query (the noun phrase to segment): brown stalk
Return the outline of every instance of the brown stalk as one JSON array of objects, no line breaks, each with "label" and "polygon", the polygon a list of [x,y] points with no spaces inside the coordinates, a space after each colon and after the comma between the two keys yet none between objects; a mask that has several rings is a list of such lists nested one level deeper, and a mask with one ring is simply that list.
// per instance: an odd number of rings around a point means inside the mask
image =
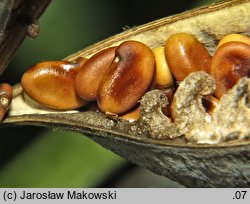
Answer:
[{"label": "brown stalk", "polygon": [[44,1],[36,0],[11,0],[7,1],[2,1],[0,9],[0,28],[1,26],[0,35],[0,76],[4,70],[7,66],[11,60],[16,50],[20,45],[24,39],[27,35],[34,38],[39,34],[39,23],[37,19],[40,17],[51,1],[52,0],[42,0]]}]

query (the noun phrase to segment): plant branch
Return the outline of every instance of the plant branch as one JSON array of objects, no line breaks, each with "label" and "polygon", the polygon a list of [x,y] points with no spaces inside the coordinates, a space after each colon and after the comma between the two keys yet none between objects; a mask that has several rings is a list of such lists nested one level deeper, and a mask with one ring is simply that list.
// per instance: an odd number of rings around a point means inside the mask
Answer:
[{"label": "plant branch", "polygon": [[0,44],[0,76],[4,70],[7,66],[11,60],[16,50],[20,45],[26,36],[27,35],[31,35],[35,33],[34,30],[38,31],[40,27],[37,27],[37,20],[41,15],[47,7],[51,0],[42,0],[44,1],[36,0],[12,0],[8,1],[4,1],[0,3]]}]

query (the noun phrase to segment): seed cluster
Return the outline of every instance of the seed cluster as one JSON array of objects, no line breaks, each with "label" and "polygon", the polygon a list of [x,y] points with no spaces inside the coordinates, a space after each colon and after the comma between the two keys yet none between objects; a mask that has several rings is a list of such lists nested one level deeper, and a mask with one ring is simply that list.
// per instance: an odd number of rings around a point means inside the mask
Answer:
[{"label": "seed cluster", "polygon": [[175,119],[171,104],[174,93],[178,86],[189,74],[199,71],[203,71],[213,76],[216,82],[216,89],[214,95],[205,96],[202,98],[205,109],[211,114],[214,108],[224,93],[225,93],[235,85],[239,79],[245,76],[250,78],[250,38],[239,34],[233,34],[225,36],[219,43],[216,51],[213,57],[210,56],[204,45],[193,36],[186,33],[178,33],[169,37],[166,41],[165,46],[156,47],[151,50],[147,45],[137,41],[125,41],[118,46],[104,49],[94,55],[88,59],[80,58],[74,62],[62,61],[56,61],[44,62],[37,64],[29,69],[23,76],[21,82],[25,93],[34,100],[49,108],[60,110],[64,110],[77,109],[87,105],[92,101],[96,101],[99,110],[107,114],[117,115],[126,120],[133,121],[138,120],[140,113],[140,108],[137,103],[147,91],[154,89],[161,89],[167,96],[169,104],[163,111],[165,115]]}]

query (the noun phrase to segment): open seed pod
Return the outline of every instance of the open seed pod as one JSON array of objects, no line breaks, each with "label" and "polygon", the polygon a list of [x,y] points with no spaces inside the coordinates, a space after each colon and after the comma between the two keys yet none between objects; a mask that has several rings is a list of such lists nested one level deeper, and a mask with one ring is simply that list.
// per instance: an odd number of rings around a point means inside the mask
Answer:
[{"label": "open seed pod", "polygon": [[[201,108],[201,96],[213,93],[215,84],[213,78],[203,72],[199,72],[191,75],[184,80],[175,94],[174,101],[176,107],[175,114],[175,122],[173,123],[160,111],[168,104],[165,95],[159,90],[147,92],[141,100],[141,116],[139,120],[133,123],[128,122],[117,117],[109,116],[99,112],[89,111],[81,112],[77,111],[71,112],[55,112],[30,106],[24,99],[22,91],[18,94],[14,92],[14,98],[7,117],[0,126],[15,125],[35,125],[81,132],[103,146],[136,164],[140,165],[181,184],[190,187],[246,187],[250,185],[250,122],[249,103],[250,83],[249,79],[243,78],[221,101],[211,116]],[[185,32],[193,35],[204,44],[211,55],[215,52],[218,41],[224,36],[231,33],[239,33],[250,36],[250,0],[232,0],[189,11],[181,14],[165,18],[131,29],[88,47],[66,58],[66,60],[73,60],[80,56],[88,58],[97,52],[108,47],[117,46],[126,40],[136,40],[146,44],[151,48],[164,45],[167,38],[174,33]],[[192,86],[194,81],[199,86]],[[190,144],[185,138],[189,138]]]}]

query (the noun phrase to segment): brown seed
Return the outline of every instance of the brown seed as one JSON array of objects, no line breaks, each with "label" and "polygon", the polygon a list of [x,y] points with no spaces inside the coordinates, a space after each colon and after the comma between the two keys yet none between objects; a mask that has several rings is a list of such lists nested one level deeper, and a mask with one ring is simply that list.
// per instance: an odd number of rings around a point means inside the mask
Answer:
[{"label": "brown seed", "polygon": [[137,121],[140,117],[140,109],[141,108],[137,107],[132,110],[120,116],[121,119],[131,122],[133,122]]},{"label": "brown seed", "polygon": [[13,95],[12,87],[9,84],[3,83],[1,84],[0,85],[0,122],[1,122],[10,105]]},{"label": "brown seed", "polygon": [[[89,59],[82,57],[77,57],[77,58],[70,62],[71,63],[76,67],[77,67],[81,68],[87,61]],[[79,73],[79,70],[78,71]]]},{"label": "brown seed", "polygon": [[108,112],[116,114],[121,114],[126,112],[135,106],[140,98],[142,97],[147,90],[152,80],[154,72],[155,67],[155,63],[154,56],[152,52],[149,47],[142,43],[135,41],[127,41],[118,46],[115,52],[115,57],[110,67],[110,71],[101,83],[98,92],[97,100],[99,108],[104,112]]},{"label": "brown seed", "polygon": [[82,98],[86,100],[95,100],[97,96],[97,92],[100,82],[107,73],[109,71],[109,67],[113,60],[115,55],[115,51],[116,47],[111,47],[101,51],[94,55],[89,59],[87,61],[80,69],[77,75],[75,85],[76,91],[78,95]]},{"label": "brown seed", "polygon": [[208,73],[210,69],[211,59],[206,49],[196,38],[189,34],[185,33],[178,33],[170,36],[167,40],[165,44],[165,53],[168,65],[173,75],[176,80],[181,81],[192,72],[200,71],[204,71]]},{"label": "brown seed", "polygon": [[[51,61],[39,63],[32,67],[27,71],[25,73],[22,78],[21,83],[24,90],[27,95],[40,104],[52,109],[61,110],[66,110],[75,109],[81,107],[87,103],[77,95],[75,89],[75,79],[82,62],[78,61],[74,62],[62,61]],[[82,59],[83,61],[86,59]]]},{"label": "brown seed", "polygon": [[0,123],[2,121],[5,115],[5,110],[2,108],[0,108]]},{"label": "brown seed", "polygon": [[205,96],[201,96],[202,103],[204,108],[205,108],[206,112],[210,114],[211,116],[214,110],[215,110],[219,103],[219,100],[213,96],[211,95],[207,95]]},{"label": "brown seed", "polygon": [[223,94],[233,87],[241,77],[250,77],[250,45],[245,44],[240,42],[229,42],[220,46],[217,50],[215,54],[212,59],[211,68],[211,75],[215,78],[216,82],[216,86],[215,95],[217,98],[221,98]]},{"label": "brown seed", "polygon": [[162,111],[167,117],[171,118],[171,112],[170,108],[172,103],[175,90],[175,89],[176,88],[172,87],[170,88],[169,88],[161,90],[166,96],[168,100],[168,104],[164,109],[163,107]]},{"label": "brown seed", "polygon": [[250,38],[246,36],[239,34],[231,34],[224,36],[220,41],[217,47],[217,48],[224,44],[228,42],[240,42],[250,45]]}]

